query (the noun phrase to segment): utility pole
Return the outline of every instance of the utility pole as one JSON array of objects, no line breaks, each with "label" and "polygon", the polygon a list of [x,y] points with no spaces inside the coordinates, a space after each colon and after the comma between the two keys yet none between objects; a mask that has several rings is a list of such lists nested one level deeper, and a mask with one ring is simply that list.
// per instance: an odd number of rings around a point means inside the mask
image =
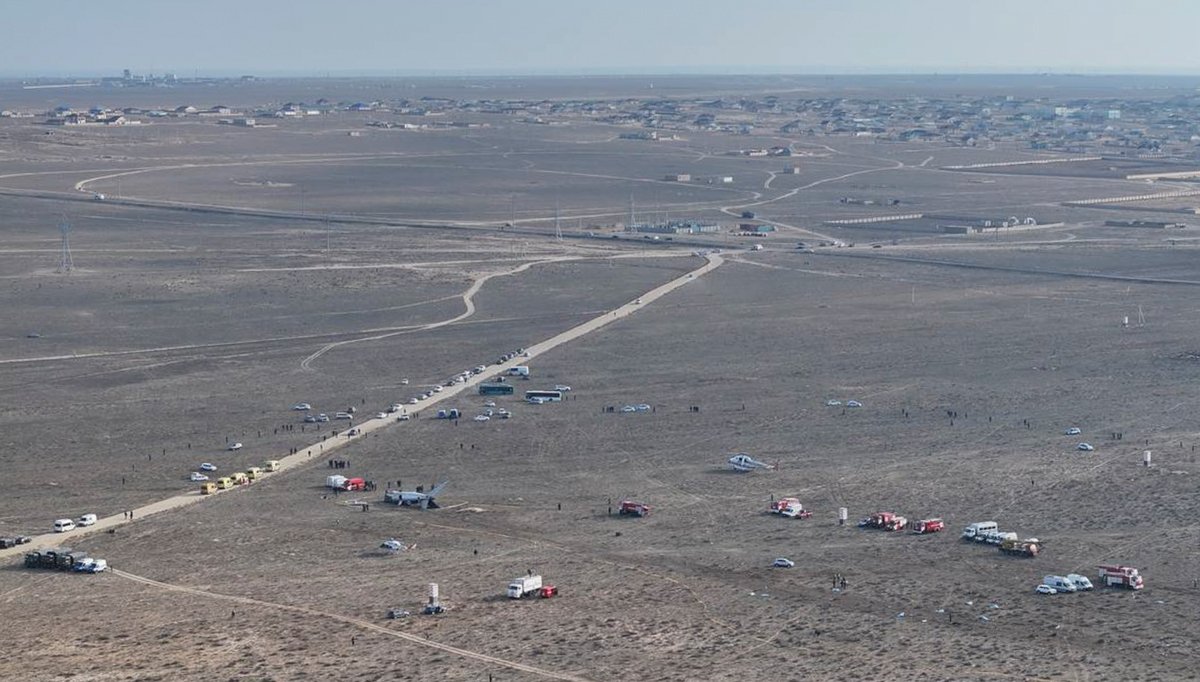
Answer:
[{"label": "utility pole", "polygon": [[560,222],[560,208],[558,199],[556,196],[555,223],[555,236],[557,241],[563,241],[562,232]]},{"label": "utility pole", "polygon": [[73,262],[70,250],[69,240],[70,224],[68,219],[64,216],[60,224],[61,242],[61,247],[60,262],[56,272],[63,273],[70,273],[73,269]]}]

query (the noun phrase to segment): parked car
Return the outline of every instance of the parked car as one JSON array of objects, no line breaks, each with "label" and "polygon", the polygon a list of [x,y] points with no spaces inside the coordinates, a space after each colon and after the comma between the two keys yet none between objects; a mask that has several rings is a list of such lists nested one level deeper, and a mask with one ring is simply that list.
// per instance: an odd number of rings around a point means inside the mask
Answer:
[{"label": "parked car", "polygon": [[554,390],[562,392],[568,392],[572,390],[571,387],[572,386],[559,384],[554,387]]},{"label": "parked car", "polygon": [[1071,427],[1065,430],[1064,434],[1069,436],[1072,435],[1081,435],[1081,429],[1077,427]]},{"label": "parked car", "polygon": [[199,469],[203,471],[214,472],[212,471],[217,471],[217,466],[211,463],[206,462],[199,465]]},{"label": "parked car", "polygon": [[1077,450],[1084,451],[1093,451],[1095,450],[1094,446],[1090,445],[1090,443],[1082,442],[1077,445]]},{"label": "parked car", "polygon": [[241,442],[232,442],[227,446],[227,450],[232,451],[236,451],[242,449],[243,445]]},{"label": "parked car", "polygon": [[1039,594],[1047,594],[1052,595],[1058,593],[1054,588],[1044,584],[1039,584],[1035,591]]},{"label": "parked car", "polygon": [[323,414],[318,414],[316,418],[317,422],[321,422],[322,423],[331,421],[327,414],[321,413]]},{"label": "parked car", "polygon": [[202,473],[195,471],[196,472],[191,472],[189,477],[191,482],[200,482],[209,480],[208,476]]},{"label": "parked car", "polygon": [[311,404],[302,402],[293,405],[291,409],[297,411],[306,411],[312,409]]},{"label": "parked car", "polygon": [[88,513],[82,515],[76,522],[78,526],[82,526],[84,527],[94,525],[98,519],[97,515],[93,513]]},{"label": "parked car", "polygon": [[309,414],[304,417],[303,420],[306,423],[315,423],[319,420],[316,416]]},{"label": "parked car", "polygon": [[775,559],[772,566],[776,568],[791,568],[795,565],[792,560],[785,558],[781,557]]},{"label": "parked car", "polygon": [[490,420],[490,416],[484,414],[480,414],[473,419],[478,422],[485,422]]},{"label": "parked car", "polygon": [[825,405],[829,407],[837,406],[841,406],[842,402],[840,400],[832,399],[825,401]]},{"label": "parked car", "polygon": [[848,400],[845,404],[846,407],[853,408],[860,408],[864,405],[862,403],[856,400]]}]

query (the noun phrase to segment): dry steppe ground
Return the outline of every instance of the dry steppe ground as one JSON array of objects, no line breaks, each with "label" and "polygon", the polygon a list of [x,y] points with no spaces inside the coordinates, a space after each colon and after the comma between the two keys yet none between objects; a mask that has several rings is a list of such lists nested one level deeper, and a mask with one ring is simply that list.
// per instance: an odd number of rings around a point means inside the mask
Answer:
[{"label": "dry steppe ground", "polygon": [[[999,177],[984,185],[963,174],[911,169],[932,154],[939,165],[1008,158],[1009,151],[871,150],[857,143],[838,146],[847,164],[780,187],[747,182],[711,205],[777,195],[845,172],[872,172],[814,186],[756,209],[782,222],[812,228],[842,212],[837,195],[911,193],[943,212],[1007,213],[1023,203],[1069,219],[1065,227],[986,238],[918,238],[893,245],[803,253],[790,248],[802,232],[786,232],[761,251],[727,252],[725,264],[628,317],[534,359],[528,388],[571,384],[570,400],[539,407],[500,397],[513,419],[451,423],[425,412],[340,450],[355,474],[411,486],[449,479],[438,510],[393,509],[375,493],[328,496],[324,461],[75,542],[121,571],[96,577],[27,571],[13,561],[0,567],[1,625],[13,680],[311,679],[520,680],[559,675],[595,680],[1134,680],[1194,679],[1197,673],[1197,412],[1200,394],[1200,263],[1192,230],[1166,233],[1097,227],[1098,212],[1056,207],[1082,192],[1124,193],[1130,185],[1103,179]],[[192,488],[183,477],[202,460],[242,469],[322,438],[287,408],[300,399],[329,414],[353,404],[370,414],[456,372],[595,318],[704,263],[688,250],[614,240],[550,240],[486,230],[440,230],[195,212],[5,196],[0,201],[1,384],[0,534],[44,532],[58,515],[111,514]],[[381,192],[420,173],[354,167],[354,177],[377,184],[355,196],[308,197],[306,211],[354,211],[397,218],[506,220],[510,187],[496,178],[416,209]],[[189,170],[172,186],[172,170],[129,176],[122,194],[298,211],[247,198],[249,172]],[[1147,590],[1040,596],[1032,590],[1046,573],[1094,573],[1100,562],[1134,564],[1146,574]],[[957,539],[962,525],[985,519],[1046,543],[1042,557],[1021,560]],[[922,537],[855,529],[855,519],[882,510],[947,520],[948,533]],[[622,155],[571,158],[562,139],[544,143],[562,158],[537,170],[608,175]],[[530,569],[561,587],[558,599],[514,602],[502,597],[506,582]],[[3,179],[5,188],[66,193],[92,171]],[[386,621],[387,608],[419,609],[428,582],[439,582],[449,613]],[[587,213],[620,215],[629,184],[599,180]],[[69,208],[75,272],[57,275],[59,215]],[[793,521],[764,514],[769,500],[797,495],[815,516]],[[778,470],[738,475],[723,466],[736,451],[778,464]],[[647,519],[610,517],[608,507],[629,496],[655,506]],[[689,155],[629,161],[629,175],[654,176]],[[252,177],[285,182],[321,180],[321,163],[291,178],[296,163]],[[447,150],[446,184],[484,177],[447,160],[470,140]],[[702,213],[713,190],[693,187],[679,197]],[[45,161],[31,146],[24,167],[101,168]],[[376,549],[389,536],[416,546],[393,557]],[[1066,427],[1079,426],[1096,451],[1079,453]],[[473,417],[485,399],[466,395],[450,403]],[[645,402],[652,412],[606,413],[605,407]],[[863,401],[861,410],[824,406],[827,399]],[[553,185],[542,179],[540,205],[553,207]],[[776,556],[793,558],[795,569],[769,569]],[[226,437],[246,443],[236,455],[223,451]],[[834,573],[847,577],[846,591],[830,591]],[[138,158],[127,167],[180,162]],[[844,505],[852,524],[835,522]]]}]

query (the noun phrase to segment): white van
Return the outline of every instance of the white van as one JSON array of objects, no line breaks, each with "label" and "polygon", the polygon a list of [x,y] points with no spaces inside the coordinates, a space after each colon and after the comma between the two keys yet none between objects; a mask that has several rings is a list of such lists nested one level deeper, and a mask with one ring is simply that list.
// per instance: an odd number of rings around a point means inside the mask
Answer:
[{"label": "white van", "polygon": [[97,521],[97,515],[93,513],[89,513],[81,516],[76,523],[79,526],[89,526],[94,525]]},{"label": "white van", "polygon": [[54,532],[60,532],[58,533],[74,530],[76,526],[74,522],[70,519],[59,519],[54,522]]},{"label": "white van", "polygon": [[998,525],[995,521],[973,522],[965,528],[962,533],[962,539],[974,540],[978,534],[991,531],[991,532],[998,531]]},{"label": "white van", "polygon": [[1051,587],[1060,592],[1067,592],[1069,593],[1077,591],[1076,585],[1065,577],[1054,575],[1046,575],[1043,580],[1043,584]]},{"label": "white van", "polygon": [[1065,578],[1075,586],[1077,590],[1083,591],[1092,590],[1093,586],[1092,582],[1085,576],[1078,574],[1068,574]]}]

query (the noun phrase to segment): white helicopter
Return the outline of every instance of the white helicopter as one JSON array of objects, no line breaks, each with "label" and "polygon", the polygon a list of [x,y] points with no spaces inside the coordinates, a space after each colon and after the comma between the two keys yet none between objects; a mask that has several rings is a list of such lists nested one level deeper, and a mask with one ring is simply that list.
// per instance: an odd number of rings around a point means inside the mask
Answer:
[{"label": "white helicopter", "polygon": [[759,469],[763,469],[772,470],[776,468],[775,465],[764,463],[754,459],[748,455],[743,453],[738,453],[728,459],[729,467],[733,470],[739,472],[747,472]]},{"label": "white helicopter", "polygon": [[439,508],[434,499],[448,483],[448,481],[442,481],[425,493],[420,485],[415,491],[388,490],[385,494],[385,501],[402,506],[418,506],[422,509],[434,509]]}]

